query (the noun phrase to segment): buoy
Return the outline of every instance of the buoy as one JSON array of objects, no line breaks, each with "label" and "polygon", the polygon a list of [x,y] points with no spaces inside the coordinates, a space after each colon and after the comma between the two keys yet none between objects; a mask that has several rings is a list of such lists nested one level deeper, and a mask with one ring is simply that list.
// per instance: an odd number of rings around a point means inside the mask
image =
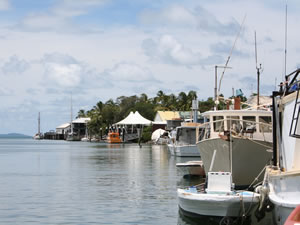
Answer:
[{"label": "buoy", "polygon": [[291,225],[300,224],[300,205],[298,205],[290,214],[286,220],[284,224],[285,225]]}]

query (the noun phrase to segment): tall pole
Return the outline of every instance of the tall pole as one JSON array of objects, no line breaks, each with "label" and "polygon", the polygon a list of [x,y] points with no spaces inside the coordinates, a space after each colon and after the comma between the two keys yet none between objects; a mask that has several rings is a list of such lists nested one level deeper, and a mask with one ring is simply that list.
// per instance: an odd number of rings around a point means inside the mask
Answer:
[{"label": "tall pole", "polygon": [[70,105],[71,109],[70,108],[71,112],[70,115],[71,119],[70,117],[71,121],[70,119],[70,125],[71,133],[73,133],[73,129],[72,122],[73,118],[72,111],[73,106],[72,105],[72,91],[71,94],[71,107]]},{"label": "tall pole", "polygon": [[260,94],[259,92],[260,80],[260,68],[257,68],[257,110],[259,107],[260,102],[259,104],[259,98]]},{"label": "tall pole", "polygon": [[260,89],[259,91],[260,83],[260,75],[261,63],[259,67],[257,65],[257,49],[256,36],[256,32],[254,33],[255,35],[255,58],[256,62],[257,76],[257,109],[259,108],[259,104],[260,104],[259,99],[260,93],[259,94]]},{"label": "tall pole", "polygon": [[218,67],[216,64],[215,69],[215,81],[214,96],[214,100],[216,103],[217,97],[217,67]]},{"label": "tall pole", "polygon": [[285,59],[284,72],[284,76],[288,75],[286,73],[287,56],[287,2],[286,0],[286,4],[285,17]]},{"label": "tall pole", "polygon": [[40,113],[39,111],[38,120],[38,133],[40,136]]}]

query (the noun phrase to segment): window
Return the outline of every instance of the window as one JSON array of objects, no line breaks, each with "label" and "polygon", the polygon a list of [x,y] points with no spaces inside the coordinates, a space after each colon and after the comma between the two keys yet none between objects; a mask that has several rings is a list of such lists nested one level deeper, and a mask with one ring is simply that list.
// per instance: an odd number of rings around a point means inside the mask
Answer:
[{"label": "window", "polygon": [[243,121],[243,130],[247,132],[255,132],[256,130],[255,120],[255,116],[244,116],[242,117]]},{"label": "window", "polygon": [[[213,126],[214,132],[223,132],[224,130],[224,119],[223,121],[224,117],[222,116],[213,116]],[[222,121],[219,121],[220,120]]]},{"label": "window", "polygon": [[272,131],[272,121],[271,116],[260,116],[259,119],[260,124],[259,125],[259,130],[260,132],[264,132],[271,133]]},{"label": "window", "polygon": [[227,118],[227,130],[231,129],[233,131],[237,133],[239,133],[241,131],[242,127],[241,122],[239,120],[239,116],[229,116],[225,117]]}]

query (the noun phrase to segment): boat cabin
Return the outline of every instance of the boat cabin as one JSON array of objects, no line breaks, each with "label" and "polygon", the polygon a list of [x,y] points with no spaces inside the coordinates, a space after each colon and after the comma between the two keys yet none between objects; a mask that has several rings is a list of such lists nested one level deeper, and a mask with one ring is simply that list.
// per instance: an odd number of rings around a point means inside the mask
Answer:
[{"label": "boat cabin", "polygon": [[199,133],[198,140],[200,141],[206,139],[213,138],[217,138],[221,135],[227,135],[230,133],[237,136],[264,140],[268,141],[272,141],[272,111],[256,110],[220,110],[218,111],[208,111],[202,114],[204,117],[204,123],[201,127]]},{"label": "boat cabin", "polygon": [[179,145],[194,145],[196,144],[197,130],[198,126],[199,128],[199,124],[195,123],[182,123],[182,125],[176,128],[176,143]]}]

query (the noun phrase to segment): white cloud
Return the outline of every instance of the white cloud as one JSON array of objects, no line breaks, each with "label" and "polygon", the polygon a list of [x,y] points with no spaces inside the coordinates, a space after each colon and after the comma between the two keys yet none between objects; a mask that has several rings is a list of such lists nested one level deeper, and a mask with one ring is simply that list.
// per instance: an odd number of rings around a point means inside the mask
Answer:
[{"label": "white cloud", "polygon": [[11,56],[9,60],[3,65],[2,70],[5,74],[20,74],[26,71],[29,67],[29,63],[27,61],[20,59],[15,55],[13,56]]},{"label": "white cloud", "polygon": [[106,74],[111,78],[116,81],[136,82],[150,81],[154,79],[150,71],[146,68],[138,65],[134,63],[130,63],[122,62],[124,63],[119,63],[115,65],[112,69],[106,71],[105,74]]},{"label": "white cloud", "polygon": [[94,8],[100,6],[108,1],[106,0],[61,0],[63,1],[58,1],[57,5],[55,5],[47,10],[40,12],[33,12],[23,19],[21,26],[26,29],[33,30],[47,30],[72,31],[77,28],[71,25],[73,17],[75,17],[87,14],[89,10]]},{"label": "white cloud", "polygon": [[151,10],[144,11],[140,16],[142,22],[146,24],[153,24],[159,27],[163,25],[166,26],[178,27],[187,28],[195,28],[205,33],[211,33],[219,35],[235,35],[239,28],[239,24],[235,20],[231,19],[231,21],[226,23],[219,21],[215,15],[209,11],[202,7],[198,6],[192,9],[179,5],[173,5],[166,8],[157,11]]},{"label": "white cloud", "polygon": [[45,73],[46,79],[53,81],[57,84],[62,87],[74,87],[78,85],[80,83],[83,70],[84,70],[84,66],[77,62],[74,58],[67,55],[60,54],[56,53],[52,54],[49,54],[44,56],[43,62],[45,69]]},{"label": "white cloud", "polygon": [[197,19],[196,17],[191,11],[184,7],[177,5],[173,5],[158,12],[156,11],[147,10],[140,15],[141,21],[148,24],[155,23],[159,23],[173,25],[179,26],[178,25],[190,26],[189,27],[197,25]]},{"label": "white cloud", "polygon": [[9,96],[13,95],[13,91],[10,89],[4,87],[0,87],[0,96]]},{"label": "white cloud", "polygon": [[220,56],[210,56],[204,59],[199,52],[195,52],[189,48],[186,47],[177,40],[171,35],[162,35],[159,40],[155,42],[151,39],[148,39],[143,42],[143,48],[146,55],[155,60],[170,64],[190,66],[193,65],[198,65],[214,63],[220,61]]},{"label": "white cloud", "polygon": [[65,18],[66,17],[72,17],[81,15],[86,14],[89,9],[92,8],[99,6],[108,1],[106,0],[83,0],[85,1],[79,0],[62,0],[58,5],[53,8],[52,12],[57,15]]}]

